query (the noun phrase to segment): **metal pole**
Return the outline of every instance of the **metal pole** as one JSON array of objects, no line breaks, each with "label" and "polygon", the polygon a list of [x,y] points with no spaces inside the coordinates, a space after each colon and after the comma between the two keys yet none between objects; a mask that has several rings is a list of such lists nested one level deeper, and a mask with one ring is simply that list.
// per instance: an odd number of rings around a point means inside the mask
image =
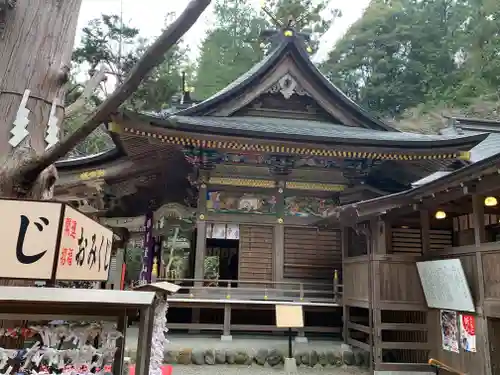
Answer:
[{"label": "metal pole", "polygon": [[288,358],[293,358],[292,351],[292,328],[288,328],[288,354],[289,352]]}]

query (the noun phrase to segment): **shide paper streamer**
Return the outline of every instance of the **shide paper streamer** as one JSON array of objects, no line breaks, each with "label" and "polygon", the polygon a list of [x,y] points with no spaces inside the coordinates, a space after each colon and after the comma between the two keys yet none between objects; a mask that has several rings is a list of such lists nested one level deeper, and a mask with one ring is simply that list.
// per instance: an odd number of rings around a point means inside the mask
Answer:
[{"label": "shide paper streamer", "polygon": [[162,375],[162,371],[161,367],[163,363],[166,345],[168,341],[165,334],[169,331],[166,327],[167,320],[166,317],[168,310],[168,304],[165,296],[161,297],[158,297],[153,324],[152,340],[149,373],[151,375]]},{"label": "shide paper streamer", "polygon": [[[35,375],[55,373],[59,374],[76,375],[104,374],[106,365],[113,362],[116,351],[116,340],[123,335],[112,327],[94,323],[89,325],[32,326],[28,328],[14,330],[10,329],[0,330],[0,335],[7,336],[13,336],[20,334],[27,336],[39,336],[42,342],[36,342],[30,349],[8,349],[0,348],[0,374],[11,374],[14,369],[16,373]],[[98,337],[102,347],[96,348],[91,344]]]}]

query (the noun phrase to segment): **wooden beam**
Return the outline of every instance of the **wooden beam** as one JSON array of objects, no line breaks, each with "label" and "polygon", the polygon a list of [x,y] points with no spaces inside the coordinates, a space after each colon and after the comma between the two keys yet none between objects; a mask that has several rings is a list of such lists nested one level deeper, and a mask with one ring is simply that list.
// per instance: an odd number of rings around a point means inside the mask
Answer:
[{"label": "wooden beam", "polygon": [[427,210],[420,210],[420,216],[421,234],[422,252],[424,256],[430,252],[430,218],[429,211]]},{"label": "wooden beam", "polygon": [[[485,174],[490,173],[483,177],[476,177],[465,182],[451,181],[448,186],[443,182],[442,185],[436,186],[434,191],[422,188],[416,188],[404,192],[378,198],[345,206],[342,211],[338,211],[334,216],[320,221],[331,220],[341,220],[353,222],[366,220],[373,216],[386,215],[391,218],[406,215],[421,209],[433,209],[440,204],[452,201],[468,195],[472,193],[481,194],[485,194],[497,190],[500,183],[500,176],[498,171],[492,167],[481,172]],[[442,180],[446,180],[445,176]],[[433,185],[437,184],[429,183]]]},{"label": "wooden beam", "polygon": [[[482,339],[478,341],[481,348],[480,351],[484,353],[484,359],[485,375],[492,375],[491,363],[489,339],[487,324],[487,320],[484,314],[485,288],[484,273],[482,258],[482,253],[477,251],[475,252],[476,261],[476,266],[478,282],[479,296],[476,307],[477,313],[477,328]],[[484,197],[475,193],[472,197],[473,209],[473,222],[475,246],[480,248],[485,239],[486,235],[484,221]]]}]

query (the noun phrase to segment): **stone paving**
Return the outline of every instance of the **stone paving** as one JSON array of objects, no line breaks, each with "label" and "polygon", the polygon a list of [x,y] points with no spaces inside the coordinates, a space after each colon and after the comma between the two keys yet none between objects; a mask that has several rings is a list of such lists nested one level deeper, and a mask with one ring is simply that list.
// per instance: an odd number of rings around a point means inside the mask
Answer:
[{"label": "stone paving", "polygon": [[[243,335],[233,336],[233,341],[221,341],[219,335],[178,334],[168,334],[169,342],[166,347],[164,363],[177,365],[202,367],[206,365],[225,368],[228,364],[244,372],[249,366],[259,371],[267,368],[269,373],[273,373],[273,368],[281,368],[288,351],[288,341],[286,336],[280,336]],[[305,374],[313,374],[317,372],[328,374],[343,374],[352,372],[351,366],[368,367],[369,354],[359,349],[349,347],[338,340],[321,338],[309,338],[309,342],[293,342],[293,355],[297,364],[303,368]],[[125,354],[133,364],[135,360],[138,335],[138,330],[133,328],[127,331]]]},{"label": "stone paving", "polygon": [[[255,365],[249,366],[224,365],[210,366],[203,366],[181,365],[175,366],[175,364],[172,375],[273,375],[284,374],[283,366],[274,368],[268,367],[263,367]],[[355,367],[345,367],[326,368],[320,367],[309,368],[305,367],[299,367],[297,373],[301,375],[363,375],[368,374],[368,370]]]},{"label": "stone paving", "polygon": [[[190,348],[194,350],[216,349],[225,350],[229,349],[236,350],[256,350],[265,348],[269,350],[276,349],[282,351],[286,351],[288,347],[287,339],[285,336],[253,335],[234,335],[232,341],[220,341],[220,335],[213,334],[211,335],[169,333],[167,336],[170,342],[167,346],[167,350],[180,350],[186,348]],[[339,350],[342,342],[338,340],[323,338],[309,338],[308,343],[293,343],[294,350],[298,351],[307,349],[320,351],[333,350]],[[131,327],[127,329],[126,342],[126,346],[127,350],[135,351],[137,346],[138,334],[138,327]]]}]

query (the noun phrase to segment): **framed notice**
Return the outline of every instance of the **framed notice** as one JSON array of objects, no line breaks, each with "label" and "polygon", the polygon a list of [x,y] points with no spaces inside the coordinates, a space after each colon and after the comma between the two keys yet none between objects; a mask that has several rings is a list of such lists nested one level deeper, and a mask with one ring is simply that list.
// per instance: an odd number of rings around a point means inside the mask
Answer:
[{"label": "framed notice", "polygon": [[276,319],[276,326],[280,328],[300,328],[304,327],[303,310],[302,305],[275,305]]},{"label": "framed notice", "polygon": [[239,225],[235,224],[227,224],[226,227],[226,239],[231,240],[239,240]]},{"label": "framed notice", "polygon": [[424,294],[429,308],[470,312],[475,312],[474,304],[468,283],[460,259],[446,259],[433,261],[417,262],[417,268]]},{"label": "framed notice", "polygon": [[213,224],[212,231],[212,237],[210,238],[217,239],[225,239],[226,237],[226,224]]},{"label": "framed notice", "polygon": [[207,223],[206,228],[206,238],[208,239],[212,238],[213,224],[211,223]]}]

